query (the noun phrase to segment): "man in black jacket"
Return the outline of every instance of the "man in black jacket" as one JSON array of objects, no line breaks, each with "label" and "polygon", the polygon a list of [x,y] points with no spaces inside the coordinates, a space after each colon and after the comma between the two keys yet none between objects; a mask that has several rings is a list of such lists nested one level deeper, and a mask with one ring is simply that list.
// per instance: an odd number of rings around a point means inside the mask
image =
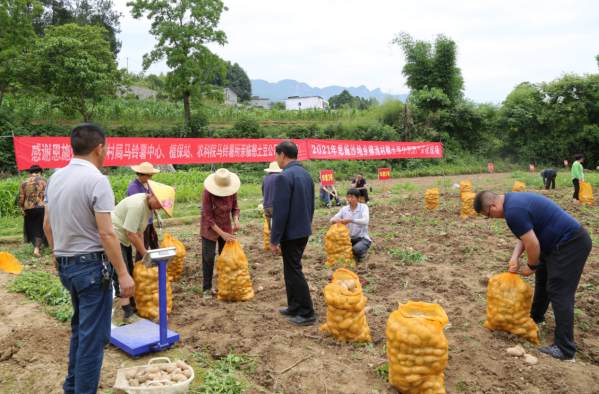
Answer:
[{"label": "man in black jacket", "polygon": [[291,316],[287,320],[294,324],[301,326],[313,325],[318,321],[314,309],[308,285],[302,270],[301,259],[309,238],[312,234],[311,227],[314,213],[315,191],[313,180],[297,161],[298,151],[297,145],[290,141],[283,141],[276,146],[276,161],[282,171],[275,180],[275,190],[270,247],[272,254],[283,256],[284,274],[288,304],[288,308],[282,308],[278,311],[285,316]]}]

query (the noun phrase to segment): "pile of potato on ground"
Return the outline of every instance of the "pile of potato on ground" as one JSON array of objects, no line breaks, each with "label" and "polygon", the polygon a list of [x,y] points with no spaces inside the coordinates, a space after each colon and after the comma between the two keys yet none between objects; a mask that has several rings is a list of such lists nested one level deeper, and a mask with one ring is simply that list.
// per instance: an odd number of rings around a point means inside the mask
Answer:
[{"label": "pile of potato on ground", "polygon": [[191,377],[191,368],[184,362],[179,360],[175,363],[161,364],[132,368],[125,375],[130,387],[144,387],[167,386],[168,384],[161,381],[167,381],[173,384],[184,382]]}]

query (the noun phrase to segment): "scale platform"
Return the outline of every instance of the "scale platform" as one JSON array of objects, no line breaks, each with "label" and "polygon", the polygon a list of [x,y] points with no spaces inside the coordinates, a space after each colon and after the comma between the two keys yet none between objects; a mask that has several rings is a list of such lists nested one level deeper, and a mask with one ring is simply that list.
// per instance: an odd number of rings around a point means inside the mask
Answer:
[{"label": "scale platform", "polygon": [[110,343],[118,347],[135,358],[151,352],[165,350],[172,347],[174,343],[180,340],[179,334],[167,329],[168,320],[167,315],[167,283],[166,266],[170,264],[176,255],[174,247],[165,248],[152,250],[147,253],[142,262],[146,267],[151,268],[158,266],[159,298],[159,325],[146,320],[132,324],[111,329],[111,334]]},{"label": "scale platform", "polygon": [[162,344],[160,339],[160,326],[147,320],[145,320],[132,324],[112,329],[110,343],[118,347],[129,354],[134,357],[138,357],[142,355],[156,351],[164,350],[180,340],[179,334],[167,329],[166,340],[166,344]]}]

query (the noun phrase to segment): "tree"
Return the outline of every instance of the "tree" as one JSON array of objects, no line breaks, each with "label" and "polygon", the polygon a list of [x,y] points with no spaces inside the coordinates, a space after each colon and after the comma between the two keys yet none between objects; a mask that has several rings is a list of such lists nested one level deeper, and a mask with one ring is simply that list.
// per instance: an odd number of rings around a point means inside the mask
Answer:
[{"label": "tree", "polygon": [[191,116],[190,109],[190,98],[200,100],[204,97],[222,100],[222,92],[214,91],[215,86],[210,83],[219,74],[223,80],[226,76],[226,63],[208,49],[205,44],[214,42],[222,46],[227,42],[225,32],[217,29],[222,12],[228,10],[221,0],[172,0],[168,2],[159,0],[136,0],[126,3],[131,8],[132,15],[136,20],[147,14],[148,19],[153,19],[150,33],[159,39],[152,52],[144,55],[143,66],[145,71],[154,63],[160,61],[166,57],[166,63],[172,70],[167,73],[165,85],[165,90],[173,95],[174,99],[183,99],[185,118],[189,120]]},{"label": "tree", "polygon": [[285,110],[286,108],[284,102],[269,102],[269,107],[274,110]]},{"label": "tree", "polygon": [[46,11],[34,21],[36,33],[39,37],[43,37],[50,26],[60,26],[71,23],[76,23],[81,26],[96,26],[103,27],[107,30],[104,34],[105,38],[110,44],[110,48],[114,55],[115,59],[120,51],[122,44],[121,40],[117,40],[116,35],[121,32],[120,27],[120,19],[124,14],[114,10],[114,4],[112,0],[75,0],[74,7],[71,0],[39,0]]},{"label": "tree", "polygon": [[0,107],[2,104],[4,94],[8,87],[16,81],[17,67],[15,60],[34,42],[36,38],[32,22],[33,18],[34,19],[40,16],[43,10],[41,6],[37,1],[23,0],[7,0],[0,2]]},{"label": "tree", "polygon": [[218,75],[215,78],[211,83],[215,85],[222,86],[228,85],[233,87],[241,93],[240,101],[246,102],[251,100],[252,90],[251,82],[245,70],[237,63],[232,64],[231,61],[227,61],[227,66],[226,79],[224,79]]},{"label": "tree", "polygon": [[348,90],[344,89],[339,95],[335,95],[330,97],[328,101],[329,101],[329,105],[334,106],[334,108],[341,108],[342,105],[346,104],[350,106],[351,106],[354,100],[354,97],[350,94]]},{"label": "tree", "polygon": [[400,45],[404,53],[406,63],[401,73],[408,79],[406,83],[414,93],[427,87],[431,92],[435,89],[440,89],[447,97],[449,101],[437,101],[438,107],[429,108],[433,113],[447,105],[456,105],[463,97],[464,83],[460,68],[457,67],[457,43],[442,34],[438,34],[434,43],[415,40],[406,32],[400,32],[390,43]]},{"label": "tree", "polygon": [[40,90],[53,96],[54,101],[68,110],[79,112],[87,123],[91,120],[96,104],[108,97],[117,84],[122,83],[123,72],[117,70],[117,65],[114,59],[108,42],[104,39],[105,29],[100,27],[90,26],[81,27],[75,24],[68,24],[58,27],[50,27],[43,38],[37,42],[32,51],[28,53],[25,59],[26,65],[23,77],[27,82],[30,89]]}]

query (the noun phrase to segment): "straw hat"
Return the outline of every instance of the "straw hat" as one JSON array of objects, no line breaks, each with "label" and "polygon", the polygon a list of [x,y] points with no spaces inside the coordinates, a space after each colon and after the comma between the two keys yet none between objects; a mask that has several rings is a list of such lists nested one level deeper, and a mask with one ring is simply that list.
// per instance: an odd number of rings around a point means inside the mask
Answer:
[{"label": "straw hat", "polygon": [[166,212],[169,217],[172,217],[174,206],[175,201],[176,189],[170,186],[166,185],[150,180],[148,180],[148,183],[150,190],[158,200],[160,202],[162,209]]},{"label": "straw hat", "polygon": [[151,163],[147,162],[144,162],[137,166],[131,166],[131,169],[135,172],[141,174],[155,174],[160,172],[160,170],[153,167]]},{"label": "straw hat", "polygon": [[211,193],[216,196],[225,197],[232,195],[238,191],[240,187],[240,182],[239,178],[236,174],[232,173],[226,169],[222,168],[216,171],[215,173],[210,175],[205,179],[204,184],[205,188]]},{"label": "straw hat", "polygon": [[268,169],[264,169],[264,171],[272,173],[280,173],[282,170],[278,165],[276,161],[271,163],[270,164]]}]

